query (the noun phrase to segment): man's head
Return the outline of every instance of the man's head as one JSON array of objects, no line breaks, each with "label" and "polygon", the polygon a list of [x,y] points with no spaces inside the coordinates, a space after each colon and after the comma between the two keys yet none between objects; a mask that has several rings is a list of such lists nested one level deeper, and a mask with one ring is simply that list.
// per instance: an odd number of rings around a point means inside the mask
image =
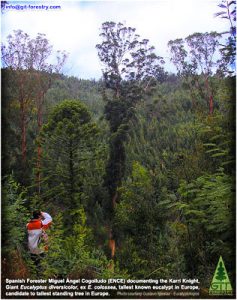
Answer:
[{"label": "man's head", "polygon": [[33,211],[33,215],[32,213],[33,219],[39,219],[41,216],[41,211],[40,210],[37,210]]}]

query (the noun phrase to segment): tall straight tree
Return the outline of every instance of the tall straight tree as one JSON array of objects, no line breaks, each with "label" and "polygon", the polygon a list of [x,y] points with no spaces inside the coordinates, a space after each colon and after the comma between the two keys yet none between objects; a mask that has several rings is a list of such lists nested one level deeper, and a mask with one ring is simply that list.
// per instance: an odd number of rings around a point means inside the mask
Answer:
[{"label": "tall straight tree", "polygon": [[126,154],[124,145],[129,127],[129,122],[134,114],[134,109],[137,103],[143,99],[145,95],[152,92],[152,88],[157,84],[157,81],[162,80],[165,74],[162,65],[164,63],[163,59],[155,54],[154,47],[150,46],[148,39],[141,39],[134,28],[128,27],[121,23],[110,22],[106,22],[102,24],[101,34],[102,42],[96,46],[97,48],[99,57],[103,65],[104,93],[104,98],[106,102],[105,109],[105,116],[109,123],[111,135],[110,142],[110,156],[107,165],[105,183],[109,192],[110,198],[110,208],[111,216],[109,221],[110,225],[109,236],[111,248],[111,258],[115,253],[115,239],[112,227],[115,206],[118,200],[118,188],[121,184],[125,169]]},{"label": "tall straight tree", "polygon": [[27,124],[27,119],[29,108],[32,103],[33,99],[33,93],[32,82],[30,74],[29,62],[28,57],[27,51],[28,45],[30,39],[28,35],[19,29],[18,31],[14,31],[14,35],[9,35],[7,39],[7,47],[3,43],[1,47],[2,57],[2,62],[4,67],[14,70],[16,84],[17,86],[17,96],[19,104],[20,112],[20,121],[21,139],[21,143],[22,165],[24,166],[26,162],[27,148],[26,136]]},{"label": "tall straight tree", "polygon": [[[42,125],[42,120],[44,96],[51,85],[52,79],[52,73],[59,73],[66,59],[66,53],[58,51],[57,60],[54,64],[49,64],[49,59],[52,53],[52,47],[49,43],[44,34],[38,34],[35,39],[31,38],[28,34],[20,30],[15,30],[12,35],[8,36],[6,45],[2,44],[2,59],[4,67],[9,68],[15,71],[17,87],[16,88],[18,92],[18,99],[20,108],[21,130],[21,146],[23,167],[25,166],[27,155],[27,143],[26,139],[27,125],[27,118],[30,105],[35,105],[37,114],[38,133],[40,132]],[[40,192],[40,171],[41,150],[40,143],[38,143],[37,156],[37,178],[38,192]]]},{"label": "tall straight tree", "polygon": [[223,62],[220,45],[221,34],[214,32],[206,33],[195,33],[184,39],[177,39],[169,42],[168,44],[171,54],[171,60],[177,68],[178,74],[188,80],[189,86],[193,96],[194,92],[192,87],[194,82],[201,94],[206,100],[208,107],[209,115],[212,115],[214,106],[213,99],[213,90],[210,83],[210,77],[217,73],[225,73],[227,67]]},{"label": "tall straight tree", "polygon": [[[62,68],[65,62],[67,56],[65,52],[57,51],[56,60],[54,64],[49,63],[49,60],[52,55],[52,47],[44,34],[38,34],[36,38],[30,40],[29,44],[30,58],[31,56],[30,67],[32,75],[35,82],[35,102],[37,114],[38,137],[40,137],[40,134],[43,123],[43,107],[45,96],[47,92],[51,86],[54,79],[58,77],[58,75]],[[41,191],[41,162],[42,150],[40,141],[38,138],[37,149],[37,167],[36,177],[38,193],[39,195]]]}]

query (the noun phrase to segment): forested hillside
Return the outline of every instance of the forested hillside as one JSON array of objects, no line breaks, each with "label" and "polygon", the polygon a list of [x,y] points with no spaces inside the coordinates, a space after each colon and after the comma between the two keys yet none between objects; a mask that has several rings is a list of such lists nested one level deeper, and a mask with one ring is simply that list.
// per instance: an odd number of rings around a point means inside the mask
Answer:
[{"label": "forested hillside", "polygon": [[[62,75],[59,69],[49,69],[42,65],[26,64],[23,56],[20,67],[13,64],[18,59],[8,46],[4,46],[8,64],[2,70],[2,270],[4,278],[62,278],[199,278],[203,292],[209,287],[217,261],[222,255],[230,279],[234,284],[235,272],[235,203],[235,77],[233,71],[235,47],[231,33],[224,49],[221,33],[196,33],[184,39],[169,41],[170,58],[177,70],[175,74],[168,73],[162,58],[158,56],[148,40],[141,40],[135,33],[135,29],[111,22],[102,24],[101,44],[97,45],[99,57],[103,64],[103,76],[101,80],[86,80]],[[49,231],[49,248],[41,263],[41,269],[37,271],[28,254],[26,225],[35,209],[49,212],[54,221]],[[18,32],[9,43],[16,37],[24,44],[27,38]],[[44,40],[46,44],[45,37],[39,36],[38,42]]]}]

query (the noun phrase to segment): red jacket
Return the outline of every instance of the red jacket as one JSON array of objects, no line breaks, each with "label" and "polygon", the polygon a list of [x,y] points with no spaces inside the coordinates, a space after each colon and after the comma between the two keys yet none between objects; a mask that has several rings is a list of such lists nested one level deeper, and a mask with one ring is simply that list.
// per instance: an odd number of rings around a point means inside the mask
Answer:
[{"label": "red jacket", "polygon": [[29,249],[32,254],[39,254],[43,252],[44,252],[44,250],[39,248],[39,244],[41,239],[42,233],[43,235],[43,230],[47,229],[51,224],[52,222],[52,218],[48,213],[42,212],[43,220],[39,219],[33,219],[27,224],[28,236],[28,245]]}]

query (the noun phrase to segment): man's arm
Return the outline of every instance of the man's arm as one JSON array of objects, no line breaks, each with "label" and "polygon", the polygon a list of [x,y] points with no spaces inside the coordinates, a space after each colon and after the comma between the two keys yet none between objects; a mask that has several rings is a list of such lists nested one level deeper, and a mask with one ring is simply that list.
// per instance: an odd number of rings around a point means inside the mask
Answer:
[{"label": "man's arm", "polygon": [[41,212],[41,214],[43,218],[42,222],[43,228],[43,229],[47,229],[51,224],[52,222],[52,218],[49,214],[45,212]]}]

